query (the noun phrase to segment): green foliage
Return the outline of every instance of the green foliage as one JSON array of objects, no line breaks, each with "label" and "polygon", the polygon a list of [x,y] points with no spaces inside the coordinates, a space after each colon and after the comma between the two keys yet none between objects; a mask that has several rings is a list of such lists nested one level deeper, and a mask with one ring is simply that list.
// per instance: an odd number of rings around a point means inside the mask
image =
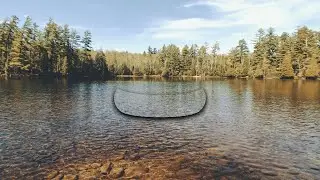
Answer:
[{"label": "green foliage", "polygon": [[290,54],[289,50],[285,55],[282,63],[281,64],[280,68],[281,70],[281,75],[280,77],[284,79],[289,78],[293,78],[294,76],[294,72],[292,66],[291,52]]},{"label": "green foliage", "polygon": [[95,60],[91,57],[93,53],[91,45],[91,33],[86,30],[81,42],[81,38],[75,30],[70,30],[68,25],[61,26],[56,23],[51,18],[42,31],[41,31],[36,23],[33,23],[31,18],[27,16],[21,27],[18,27],[19,19],[15,16],[13,16],[9,19],[7,19],[1,23],[0,36],[0,74],[4,73],[4,77],[8,77],[12,74],[20,73],[21,74],[52,74],[69,75],[94,76],[105,77],[107,73],[106,57],[99,52],[98,53]]},{"label": "green foliage", "polygon": [[[82,37],[74,30],[67,25],[62,26],[55,23],[53,19],[50,19],[46,26],[42,29],[28,17],[21,23],[16,16],[12,16],[3,20],[0,24],[0,73],[7,77],[11,74],[19,73],[24,74],[55,74],[69,76],[69,75],[105,78],[105,77],[115,75],[147,75],[180,76],[186,75],[191,76],[216,76],[243,77],[247,76],[263,78],[264,77],[292,77],[295,75],[310,77],[317,77],[319,72],[320,32],[311,30],[306,27],[299,27],[294,34],[289,34],[285,32],[278,36],[272,27],[267,30],[259,29],[253,42],[254,44],[253,52],[250,54],[247,42],[243,39],[239,40],[237,45],[225,54],[219,53],[220,49],[218,42],[214,42],[211,47],[207,42],[203,45],[192,44],[183,46],[181,51],[179,47],[173,44],[165,45],[158,50],[150,46],[142,53],[134,53],[115,51],[95,51],[92,47],[92,37],[91,32],[85,31]],[[20,28],[17,24],[23,24]]]},{"label": "green foliage", "polygon": [[294,59],[295,71],[300,73],[302,76],[309,62],[310,57],[317,51],[319,51],[318,44],[319,40],[319,36],[317,34],[318,32],[313,31],[308,28],[304,26],[298,28],[296,33],[295,34],[295,38],[293,49],[293,55]]},{"label": "green foliage", "polygon": [[181,63],[182,61],[180,57],[180,52],[179,47],[176,46],[172,44],[170,44],[166,49],[166,54],[165,69],[164,71],[168,71],[169,75],[172,76],[176,76],[181,75],[180,73],[182,70]]},{"label": "green foliage", "polygon": [[305,75],[305,77],[310,78],[316,78],[318,77],[320,72],[319,73],[319,68],[317,58],[319,58],[315,55],[314,54],[311,58],[310,63],[307,67]]},{"label": "green foliage", "polygon": [[17,70],[17,69],[21,68],[23,60],[24,60],[22,55],[23,41],[21,32],[17,31],[16,33],[15,31],[14,39],[12,43],[12,47],[11,49],[9,67],[15,70],[15,74]]},{"label": "green foliage", "polygon": [[275,34],[275,30],[273,28],[269,28],[266,37],[266,50],[267,54],[266,55],[268,60],[273,67],[279,67],[279,65],[280,63],[277,55],[278,51],[279,40],[277,35]]},{"label": "green foliage", "polygon": [[[262,72],[262,70],[258,68],[263,62],[265,55],[266,50],[265,45],[266,47],[265,37],[265,33],[263,29],[259,29],[257,35],[256,33],[256,38],[254,41],[254,46],[253,57],[251,63],[251,68],[253,72],[254,73],[258,73],[254,71]],[[259,72],[258,74],[260,74]]]},{"label": "green foliage", "polygon": [[96,70],[94,70],[97,74],[98,75],[103,78],[105,78],[108,74],[107,75],[108,71],[108,70],[106,62],[106,57],[103,51],[101,50],[97,52],[94,59],[94,69]]}]

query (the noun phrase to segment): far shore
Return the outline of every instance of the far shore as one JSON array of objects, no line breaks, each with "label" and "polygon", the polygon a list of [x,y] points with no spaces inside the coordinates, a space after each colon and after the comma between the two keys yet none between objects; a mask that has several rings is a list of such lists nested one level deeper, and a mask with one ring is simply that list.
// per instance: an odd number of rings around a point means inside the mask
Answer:
[{"label": "far shore", "polygon": [[[160,75],[117,75],[104,79],[108,79],[127,78],[162,78],[166,79],[175,78],[181,78],[202,79],[251,79],[266,79],[264,80],[273,79],[282,79],[279,77],[275,77],[277,76],[272,77],[258,78],[247,76],[236,77],[232,76],[233,77],[223,76],[190,76],[186,75],[178,76],[174,76],[164,77]],[[47,78],[66,78],[79,79],[98,80],[102,79],[98,77],[80,76],[59,75],[57,74],[50,75],[32,74],[25,74],[27,75],[21,74],[16,74],[18,75],[13,75],[7,79],[17,79],[22,80],[28,78],[28,79]],[[293,78],[287,78],[293,80],[293,79],[297,80],[300,79],[304,80],[308,79],[309,80],[310,78],[296,76]],[[1,73],[0,77],[0,81],[5,79],[3,75]],[[311,80],[320,80],[320,77],[316,78],[311,78]]]},{"label": "far shore", "polygon": [[[160,75],[117,75],[116,78],[197,78],[195,79],[202,78],[219,79],[282,79],[279,77],[274,77],[258,78],[246,76],[244,77],[236,77],[218,76],[186,76],[188,75],[178,76],[163,77]],[[295,77],[291,79],[300,79],[304,80],[308,78],[304,77],[295,76]],[[320,80],[320,77],[317,78],[313,80]]]}]

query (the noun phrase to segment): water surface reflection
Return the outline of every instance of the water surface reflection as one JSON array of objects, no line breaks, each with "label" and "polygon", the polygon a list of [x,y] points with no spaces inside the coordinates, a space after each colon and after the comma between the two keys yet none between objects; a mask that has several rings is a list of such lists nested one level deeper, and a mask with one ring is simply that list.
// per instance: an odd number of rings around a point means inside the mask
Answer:
[{"label": "water surface reflection", "polygon": [[[112,99],[114,90],[118,87],[126,88],[131,81],[83,82],[74,83],[58,80],[49,82],[41,80],[21,81],[13,80],[9,81],[0,81],[0,165],[1,178],[8,178],[12,176],[20,177],[44,177],[47,169],[56,165],[81,162],[92,162],[98,159],[104,159],[124,151],[139,151],[145,159],[164,158],[173,154],[181,154],[191,152],[200,152],[206,149],[214,147],[224,152],[225,156],[234,159],[236,163],[255,172],[261,172],[263,176],[276,175],[275,178],[299,176],[319,179],[320,155],[320,82],[296,80],[289,81],[271,80],[209,80],[200,82],[208,94],[207,107],[203,112],[197,116],[174,120],[148,121],[151,119],[138,119],[120,114],[113,106]],[[135,80],[136,84],[153,89],[162,88],[149,81]],[[154,153],[162,156],[156,157]]]}]

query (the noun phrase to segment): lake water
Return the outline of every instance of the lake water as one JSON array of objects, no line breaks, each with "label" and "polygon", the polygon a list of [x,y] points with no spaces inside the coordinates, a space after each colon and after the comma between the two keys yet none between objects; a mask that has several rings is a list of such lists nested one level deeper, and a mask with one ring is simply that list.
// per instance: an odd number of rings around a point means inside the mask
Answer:
[{"label": "lake water", "polygon": [[[229,79],[183,81],[177,80],[168,81],[136,79],[100,82],[69,82],[65,80],[20,80],[0,81],[0,179],[23,178],[41,178],[45,176],[48,169],[56,167],[61,164],[92,162],[112,156],[124,151],[133,151],[137,149],[145,154],[144,159],[158,158],[151,153],[158,153],[163,157],[193,152],[199,152],[212,148],[218,149],[239,166],[249,169],[253,172],[259,172],[262,177],[278,179],[284,178],[293,179],[320,179],[320,81],[294,80],[227,80]],[[192,113],[201,112],[195,115],[182,118],[158,119],[127,116],[118,111],[114,104],[121,101],[126,103],[124,109],[141,109],[136,115],[143,114],[145,106],[150,107],[147,114],[151,116],[159,111],[151,112],[158,108],[160,112],[163,108],[169,109],[163,114],[180,115],[176,107],[183,106]],[[171,100],[164,96],[157,106],[152,106],[154,101],[143,95],[146,91],[156,93],[160,92],[179,93],[185,90],[196,90],[200,87],[204,88],[206,94],[204,106],[204,95],[197,93]],[[117,88],[138,92],[135,100],[132,94],[123,93],[115,99],[113,95]]]}]

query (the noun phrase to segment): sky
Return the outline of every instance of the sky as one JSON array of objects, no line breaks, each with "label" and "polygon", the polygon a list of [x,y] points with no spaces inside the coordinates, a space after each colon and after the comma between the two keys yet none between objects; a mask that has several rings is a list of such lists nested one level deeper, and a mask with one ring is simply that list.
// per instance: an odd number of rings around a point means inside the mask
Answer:
[{"label": "sky", "polygon": [[142,52],[148,48],[148,46],[159,48],[164,44],[168,44],[173,43],[181,47],[186,44],[191,44],[195,43],[201,45],[206,42],[212,45],[216,42],[219,42],[222,54],[233,48],[240,39],[245,39],[252,51],[252,42],[258,29],[265,28],[274,27],[279,35],[285,31],[291,33],[299,26],[305,25],[315,30],[320,30],[319,16],[320,8],[320,0],[160,0],[76,0],[1,0],[0,20],[13,15],[17,15],[22,22],[26,16],[30,16],[35,22],[42,27],[47,23],[50,17],[54,19],[57,24],[67,24],[82,34],[86,29],[92,32],[93,47],[96,49],[104,49],[134,52]]}]

